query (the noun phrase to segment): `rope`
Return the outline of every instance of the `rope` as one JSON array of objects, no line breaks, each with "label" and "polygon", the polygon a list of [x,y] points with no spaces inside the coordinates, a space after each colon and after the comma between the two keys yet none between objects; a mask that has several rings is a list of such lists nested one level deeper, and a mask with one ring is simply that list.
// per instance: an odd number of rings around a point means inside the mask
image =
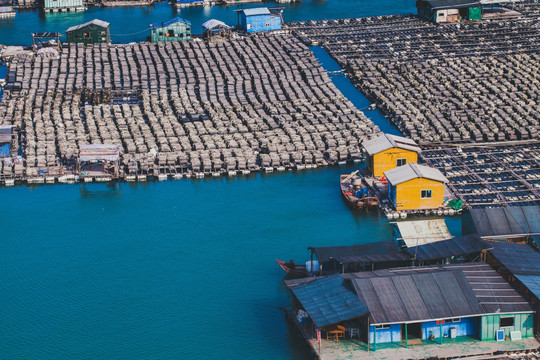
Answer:
[{"label": "rope", "polygon": [[132,33],[124,34],[111,34],[111,36],[127,36],[139,34],[145,32],[146,32],[149,30],[147,29],[144,30]]}]

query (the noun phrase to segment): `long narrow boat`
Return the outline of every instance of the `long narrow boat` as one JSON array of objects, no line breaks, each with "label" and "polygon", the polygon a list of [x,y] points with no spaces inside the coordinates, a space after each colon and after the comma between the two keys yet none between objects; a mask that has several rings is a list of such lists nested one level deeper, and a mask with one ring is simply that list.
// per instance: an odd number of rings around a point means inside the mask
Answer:
[{"label": "long narrow boat", "polygon": [[286,272],[288,277],[295,278],[307,277],[309,275],[306,269],[305,265],[300,265],[288,263],[278,259],[276,259],[277,262],[282,269]]},{"label": "long narrow boat", "polygon": [[372,209],[377,209],[379,205],[379,199],[374,196],[369,196],[369,193],[367,192],[367,188],[364,187],[365,191],[364,195],[362,197],[358,197],[355,193],[357,189],[362,187],[361,178],[354,178],[355,173],[348,175],[340,175],[340,184],[341,194],[344,200],[348,206],[355,210],[364,210],[368,211]]}]

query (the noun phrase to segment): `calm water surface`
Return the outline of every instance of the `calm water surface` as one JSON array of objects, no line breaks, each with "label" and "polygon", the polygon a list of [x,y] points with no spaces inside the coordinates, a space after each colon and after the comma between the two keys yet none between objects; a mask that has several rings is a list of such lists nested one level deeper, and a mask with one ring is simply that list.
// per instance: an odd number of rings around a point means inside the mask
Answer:
[{"label": "calm water surface", "polygon": [[[354,216],[343,203],[337,187],[339,174],[354,171],[353,167],[335,167],[306,172],[251,176],[227,179],[170,181],[157,183],[107,185],[101,184],[0,188],[0,197],[3,207],[0,223],[2,230],[0,273],[0,358],[13,359],[302,359],[307,356],[304,348],[289,332],[280,308],[288,305],[287,293],[281,281],[283,275],[274,258],[308,260],[307,246],[345,245],[391,239],[391,229],[386,219],[378,216]],[[112,22],[113,41],[120,42],[145,40],[147,24],[175,16],[169,4],[159,3],[150,9],[130,8],[106,9],[95,8],[83,13],[39,16],[37,12],[19,13],[14,20],[0,20],[0,43],[28,43],[31,31],[63,31],[68,27],[96,17]],[[335,18],[412,12],[413,1],[366,1],[338,0],[303,2],[286,6],[286,20]],[[218,18],[235,23],[233,7],[196,8],[183,9],[180,15],[191,20],[195,30],[208,18]],[[333,81],[360,110],[370,104],[344,76],[333,74]],[[397,133],[377,111],[364,111],[384,131]],[[339,70],[337,64],[321,49],[312,48],[327,70]],[[460,220],[456,218],[446,220],[454,235],[460,235]]]},{"label": "calm water surface", "polygon": [[234,9],[264,6],[281,6],[285,7],[284,17],[285,21],[321,19],[331,19],[393,14],[410,13],[415,11],[415,4],[413,0],[381,0],[377,1],[365,0],[317,0],[301,1],[297,3],[281,4],[273,2],[235,6],[191,7],[183,8],[178,14],[173,6],[165,2],[157,3],[151,7],[103,8],[95,7],[83,12],[56,14],[46,14],[35,11],[19,11],[14,18],[0,19],[0,44],[19,45],[23,44],[27,45],[32,43],[31,32],[59,32],[63,34],[67,28],[96,18],[110,22],[112,42],[123,43],[135,41],[144,41],[149,34],[148,25],[165,21],[178,15],[192,22],[192,33],[197,34],[202,33],[201,24],[208,19],[217,18],[231,25],[237,25],[237,16]]}]

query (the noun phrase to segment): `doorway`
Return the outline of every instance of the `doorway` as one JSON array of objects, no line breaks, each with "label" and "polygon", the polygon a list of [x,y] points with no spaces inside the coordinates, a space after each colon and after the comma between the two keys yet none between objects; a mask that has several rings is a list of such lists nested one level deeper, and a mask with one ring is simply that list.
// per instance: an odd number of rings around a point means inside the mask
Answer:
[{"label": "doorway", "polygon": [[402,332],[403,336],[402,337],[404,341],[405,339],[405,330],[406,332],[407,338],[409,341],[412,340],[421,340],[422,338],[422,323],[412,323],[405,325],[404,323],[402,326]]}]

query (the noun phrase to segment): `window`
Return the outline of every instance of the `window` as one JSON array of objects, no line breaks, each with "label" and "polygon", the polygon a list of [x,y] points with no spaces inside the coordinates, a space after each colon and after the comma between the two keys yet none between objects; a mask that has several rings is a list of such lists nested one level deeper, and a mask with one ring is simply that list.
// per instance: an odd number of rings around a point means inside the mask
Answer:
[{"label": "window", "polygon": [[265,26],[266,27],[270,27],[270,23],[265,23],[264,27]]},{"label": "window", "polygon": [[399,168],[399,166],[403,166],[407,164],[407,159],[403,158],[399,158],[401,159],[397,159],[396,164]]},{"label": "window", "polygon": [[461,322],[461,318],[453,318],[455,319],[451,319],[452,324],[453,323],[457,323]]},{"label": "window", "polygon": [[379,330],[383,330],[390,329],[390,325],[378,325],[374,327],[376,328],[374,329]]},{"label": "window", "polygon": [[167,37],[174,37],[175,35],[174,30],[169,30],[167,34]]},{"label": "window", "polygon": [[427,199],[432,198],[432,190],[421,190],[421,198],[423,199]]},{"label": "window", "polygon": [[84,37],[85,39],[89,39],[90,38],[90,34],[88,33],[84,33]]},{"label": "window", "polygon": [[513,327],[514,325],[514,317],[501,317],[500,320],[500,326],[501,328],[506,327]]},{"label": "window", "polygon": [[253,25],[251,24],[247,24],[247,29],[250,30],[248,29],[253,29]]}]

